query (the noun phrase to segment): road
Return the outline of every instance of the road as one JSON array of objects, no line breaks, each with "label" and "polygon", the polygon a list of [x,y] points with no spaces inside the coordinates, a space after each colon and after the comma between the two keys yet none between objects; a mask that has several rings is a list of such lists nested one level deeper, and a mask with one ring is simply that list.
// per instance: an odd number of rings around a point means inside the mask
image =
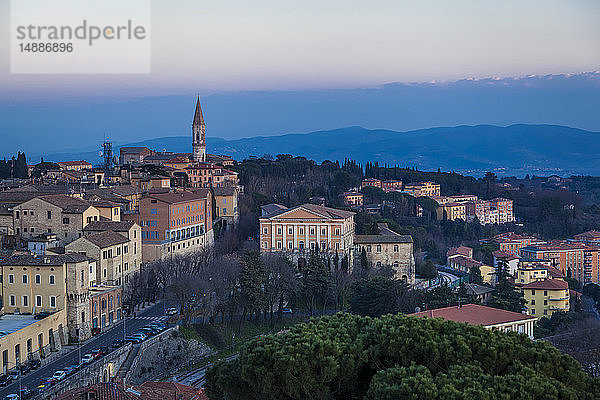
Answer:
[{"label": "road", "polygon": [[[90,339],[82,344],[80,350],[74,346],[69,346],[74,349],[52,362],[34,371],[29,372],[21,378],[21,384],[23,388],[27,388],[33,390],[37,388],[43,378],[51,377],[55,371],[60,370],[65,367],[79,363],[79,353],[82,356],[102,346],[107,346],[112,349],[111,345],[115,339],[124,337],[123,322],[119,322],[111,329],[101,334]],[[163,306],[162,303],[158,303],[137,313],[135,318],[130,317],[125,319],[125,334],[128,335],[135,332],[152,321],[165,321]],[[11,393],[17,393],[19,390],[19,381],[16,381],[0,390],[0,399]]]}]

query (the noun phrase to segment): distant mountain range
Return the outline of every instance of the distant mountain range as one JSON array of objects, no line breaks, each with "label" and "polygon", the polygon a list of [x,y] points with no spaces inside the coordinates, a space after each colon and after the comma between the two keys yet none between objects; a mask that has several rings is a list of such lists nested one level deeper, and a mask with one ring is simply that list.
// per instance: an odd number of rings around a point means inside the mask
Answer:
[{"label": "distant mountain range", "polygon": [[[417,167],[422,170],[444,170],[479,175],[487,171],[495,171],[498,175],[553,174],[563,175],[580,174],[600,175],[600,133],[554,125],[533,125],[520,124],[503,127],[490,125],[462,126],[424,129],[404,132],[388,130],[372,130],[359,127],[350,127],[309,133],[227,140],[219,138],[207,138],[208,152],[215,154],[227,154],[239,160],[252,156],[275,155],[285,153],[304,156],[318,161],[350,158],[363,163],[369,161],[402,166]],[[191,139],[188,135],[153,139],[129,144],[126,146],[144,146],[157,150],[165,149],[176,152],[191,152]],[[46,160],[76,159],[83,158],[89,161],[99,161],[97,152],[47,155]],[[118,155],[118,147],[114,150]]]},{"label": "distant mountain range", "polygon": [[[435,127],[488,124],[502,126],[514,124],[549,124],[567,126],[600,132],[600,72],[503,78],[469,79],[448,82],[393,83],[370,88],[287,91],[257,91],[222,93],[200,96],[209,136],[231,140],[250,137],[282,135],[288,133],[305,133],[348,126],[361,126],[373,129],[387,129],[402,132]],[[98,151],[102,142],[107,136],[116,144],[121,145],[141,140],[174,136],[187,136],[190,132],[196,98],[195,89],[190,87],[190,96],[169,96],[128,99],[117,98],[101,99],[82,93],[78,99],[68,100],[59,97],[32,101],[0,100],[0,156],[10,156],[20,150],[32,156],[85,149]]]}]

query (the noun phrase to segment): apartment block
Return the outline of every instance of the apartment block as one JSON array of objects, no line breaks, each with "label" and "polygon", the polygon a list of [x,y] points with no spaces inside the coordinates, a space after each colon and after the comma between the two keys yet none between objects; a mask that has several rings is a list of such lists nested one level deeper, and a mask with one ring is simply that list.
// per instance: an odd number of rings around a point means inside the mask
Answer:
[{"label": "apartment block", "polygon": [[173,255],[187,253],[199,250],[214,243],[212,205],[212,196],[209,189],[198,189],[194,191],[182,191],[148,195],[140,201],[139,213],[126,215],[126,219],[138,223],[142,229],[143,262],[149,262]]},{"label": "apartment block", "polygon": [[466,207],[465,203],[449,202],[439,206],[436,210],[437,218],[439,220],[456,220],[460,219],[466,221]]},{"label": "apartment block", "polygon": [[570,307],[570,296],[568,283],[561,279],[546,279],[529,283],[521,287],[526,303],[526,311],[528,315],[539,317],[545,316],[549,318],[554,312],[561,311],[569,311]]},{"label": "apartment block", "polygon": [[214,187],[211,189],[214,197],[215,209],[216,213],[215,217],[224,219],[229,225],[233,225],[237,223],[239,219],[238,196],[238,190],[237,186],[225,186],[223,187]]},{"label": "apartment block", "polygon": [[14,229],[15,233],[27,239],[43,233],[56,233],[58,244],[63,245],[83,236],[83,230],[88,223],[100,220],[100,211],[84,200],[66,195],[58,194],[39,196],[15,206],[13,212]]},{"label": "apartment block", "polygon": [[386,180],[381,182],[381,188],[382,188],[384,192],[398,191],[402,191],[402,181],[398,180]]},{"label": "apartment block", "polygon": [[98,260],[96,270],[95,284],[99,284],[120,285],[128,283],[132,274],[139,272],[141,254],[134,254],[133,244],[131,240],[119,233],[111,231],[103,231],[96,233],[91,233],[84,236],[65,246],[65,253],[79,253]]},{"label": "apartment block", "polygon": [[345,192],[340,195],[342,197],[344,205],[348,206],[349,207],[361,207],[363,204],[363,194],[359,192],[351,191],[347,191],[349,192]]},{"label": "apartment block", "polygon": [[92,164],[88,162],[81,160],[79,161],[65,161],[59,162],[57,163],[61,169],[61,170],[70,171],[75,171],[92,170]]},{"label": "apartment block", "polygon": [[560,270],[563,275],[572,277],[584,284],[589,283],[600,283],[600,247],[585,245],[587,244],[568,242],[554,242],[544,245],[530,246],[521,248],[521,257],[528,259],[536,259],[549,260],[552,266]]},{"label": "apartment block", "polygon": [[374,187],[382,189],[382,184],[381,180],[373,178],[365,178],[367,179],[363,179],[361,184],[361,188],[370,187]]},{"label": "apartment block", "polygon": [[90,288],[89,311],[91,318],[91,327],[103,329],[108,327],[122,319],[122,286],[99,285]]},{"label": "apartment block", "polygon": [[2,270],[2,286],[3,312],[11,314],[37,314],[43,312],[55,313],[65,309],[66,321],[64,327],[67,331],[69,340],[74,340],[78,337],[84,339],[90,337],[90,315],[88,311],[89,289],[95,277],[96,269],[96,260],[81,254],[49,255],[40,256],[28,254],[11,256],[0,263]]},{"label": "apartment block", "polygon": [[237,186],[239,181],[237,172],[231,171],[223,167],[213,163],[197,163],[183,168],[188,177],[189,186],[196,188],[220,187],[231,186]]},{"label": "apartment block", "polygon": [[441,195],[441,185],[434,182],[412,182],[404,185],[404,192],[412,195],[415,197],[427,196],[428,197]]},{"label": "apartment block", "polygon": [[[308,255],[310,251],[318,247],[321,252],[337,253],[341,256],[348,255],[351,262],[354,243],[354,213],[338,209],[310,204],[305,204],[289,208],[278,205],[263,206],[263,215],[259,218],[260,230],[260,244],[261,252],[281,252],[289,254],[294,259]],[[266,209],[273,210],[270,214]]]},{"label": "apartment block", "polygon": [[600,246],[600,232],[593,230],[579,234],[575,235],[573,240],[579,242],[584,243],[589,245]]},{"label": "apartment block", "polygon": [[505,253],[517,256],[521,256],[521,251],[522,247],[543,245],[547,243],[532,236],[524,236],[516,234],[513,232],[507,232],[494,236],[493,241],[499,245],[499,250]]}]

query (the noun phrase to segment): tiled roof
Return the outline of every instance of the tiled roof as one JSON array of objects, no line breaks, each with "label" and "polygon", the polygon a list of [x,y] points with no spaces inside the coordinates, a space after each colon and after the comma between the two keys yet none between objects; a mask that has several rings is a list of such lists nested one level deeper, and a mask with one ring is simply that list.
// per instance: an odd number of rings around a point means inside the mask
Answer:
[{"label": "tiled roof", "polygon": [[102,232],[94,233],[84,236],[85,239],[99,247],[103,248],[115,245],[129,242],[129,239],[118,233],[111,231],[104,231]]},{"label": "tiled roof", "polygon": [[548,275],[554,279],[559,278],[564,278],[565,276],[560,270],[554,267],[550,266],[545,266],[546,270],[547,268]]},{"label": "tiled roof", "polygon": [[523,289],[529,289],[550,290],[563,290],[568,289],[568,283],[560,279],[548,279],[540,281],[534,282],[522,286]]},{"label": "tiled roof", "polygon": [[213,189],[213,193],[217,196],[231,196],[235,194],[236,190],[236,188],[232,186],[227,186],[223,187],[214,187]]},{"label": "tiled roof", "polygon": [[509,260],[520,259],[520,257],[519,256],[498,250],[492,252],[492,255],[497,258],[500,258]]},{"label": "tiled roof", "polygon": [[[100,383],[90,386],[81,387],[67,391],[59,395],[56,399],[59,400],[78,400],[92,398],[99,400],[142,400],[140,397],[133,393],[126,390],[121,386],[114,383],[110,383]],[[93,392],[93,397],[90,396]]]},{"label": "tiled roof", "polygon": [[113,221],[108,220],[104,221],[93,221],[88,224],[84,229],[84,231],[107,231],[109,230],[117,232],[128,232],[135,223],[132,221]]},{"label": "tiled roof", "polygon": [[47,255],[20,254],[11,256],[3,259],[0,265],[13,266],[31,266],[35,265],[42,266],[44,265],[49,266],[60,266],[66,263],[74,263],[92,260],[94,260],[84,255],[77,253],[68,253],[70,254],[53,255],[55,254]]},{"label": "tiled roof", "polygon": [[79,214],[84,212],[90,207],[90,203],[84,200],[66,195],[60,194],[53,195],[49,195],[39,196],[40,199],[61,208],[64,212],[69,213]]},{"label": "tiled roof", "polygon": [[81,161],[65,161],[57,162],[57,164],[62,165],[72,166],[83,165],[90,165],[92,164],[88,162],[83,160],[79,160]]},{"label": "tiled roof", "polygon": [[458,255],[462,255],[468,257],[472,256],[473,249],[469,247],[464,246],[460,246],[458,247],[449,249],[447,253],[447,257],[455,256]]},{"label": "tiled roof", "polygon": [[265,205],[261,206],[261,211],[264,212],[265,216],[269,215],[282,210],[287,210],[287,207],[284,206],[279,204],[273,203],[272,203]]},{"label": "tiled roof", "polygon": [[412,243],[413,241],[411,235],[401,235],[389,229],[386,223],[378,223],[378,227],[380,234],[376,235],[355,235],[355,244],[366,244],[389,243]]},{"label": "tiled roof", "polygon": [[465,286],[468,295],[469,294],[480,295],[492,292],[494,291],[494,289],[489,287],[473,283],[466,283]]},{"label": "tiled roof", "polygon": [[474,325],[490,326],[507,323],[535,319],[536,317],[481,305],[471,304],[449,307],[430,310],[412,314],[410,315],[420,317],[440,318],[457,322],[462,322]]},{"label": "tiled roof", "polygon": [[451,258],[451,262],[459,265],[466,268],[471,268],[476,266],[479,267],[485,265],[481,262],[466,256],[461,255],[457,255]]},{"label": "tiled roof", "polygon": [[151,150],[146,147],[121,147],[120,149],[120,153],[133,154],[138,154],[147,152],[151,152]]},{"label": "tiled roof", "polygon": [[171,204],[205,199],[209,193],[209,189],[197,189],[192,192],[191,191],[173,192],[152,194],[148,197]]}]

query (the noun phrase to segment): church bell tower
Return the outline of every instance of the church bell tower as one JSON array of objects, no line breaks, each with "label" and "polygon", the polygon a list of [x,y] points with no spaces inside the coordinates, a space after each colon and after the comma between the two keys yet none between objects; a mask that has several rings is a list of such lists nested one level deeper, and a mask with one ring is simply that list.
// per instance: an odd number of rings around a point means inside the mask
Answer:
[{"label": "church bell tower", "polygon": [[193,162],[206,162],[206,153],[205,130],[205,124],[201,108],[199,97],[198,97],[194,117],[192,127],[192,133],[193,139],[192,143],[193,153]]}]

